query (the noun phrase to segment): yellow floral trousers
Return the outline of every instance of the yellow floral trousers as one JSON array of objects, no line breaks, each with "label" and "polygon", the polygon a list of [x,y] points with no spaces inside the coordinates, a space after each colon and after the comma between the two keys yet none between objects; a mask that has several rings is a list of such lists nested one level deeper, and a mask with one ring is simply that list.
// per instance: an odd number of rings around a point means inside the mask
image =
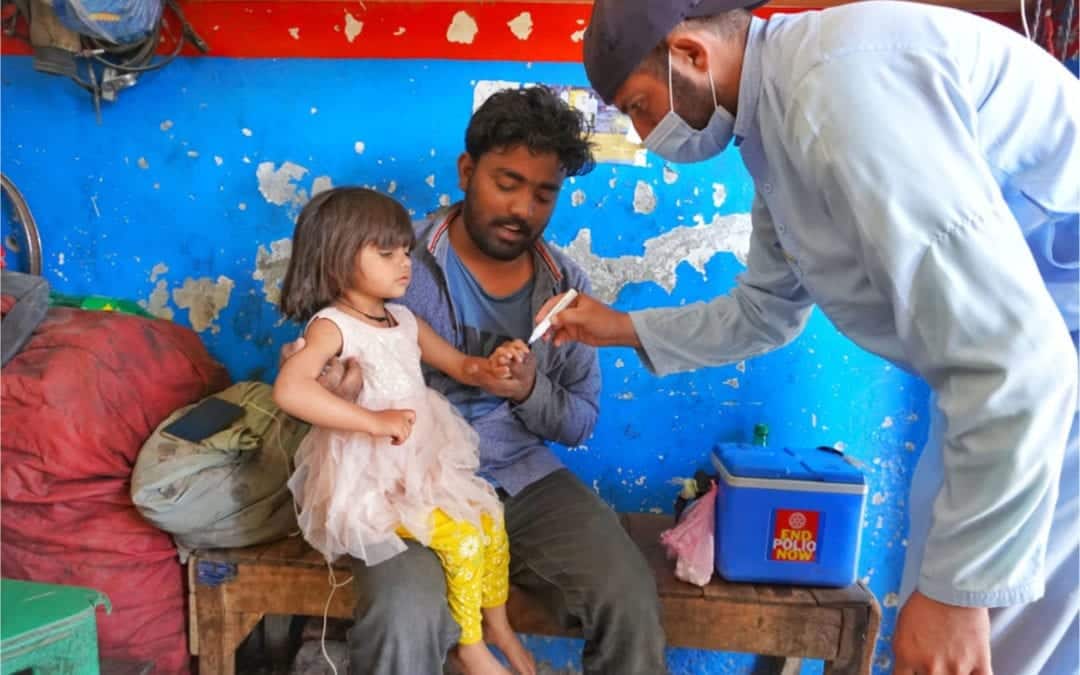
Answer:
[{"label": "yellow floral trousers", "polygon": [[[462,628],[460,644],[471,644],[482,640],[481,608],[498,607],[507,601],[509,589],[509,549],[507,535],[501,517],[497,520],[486,514],[481,515],[482,532],[468,521],[456,521],[437,508],[432,514],[433,524],[429,546],[438,556],[445,573],[450,613]],[[414,538],[406,529],[398,528],[398,534],[403,537]]]}]

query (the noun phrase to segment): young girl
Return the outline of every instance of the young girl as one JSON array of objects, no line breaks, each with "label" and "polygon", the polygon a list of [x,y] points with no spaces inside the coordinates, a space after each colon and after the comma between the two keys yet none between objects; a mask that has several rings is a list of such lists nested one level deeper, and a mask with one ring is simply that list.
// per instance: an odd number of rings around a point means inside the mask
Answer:
[{"label": "young girl", "polygon": [[[296,453],[296,470],[288,484],[300,508],[299,523],[306,540],[330,561],[346,554],[375,566],[405,550],[404,538],[415,539],[437,553],[446,575],[449,609],[463,632],[455,655],[468,675],[509,675],[487,647],[482,637],[501,649],[517,672],[534,675],[534,662],[511,629],[506,614],[509,554],[500,501],[489,483],[475,474],[478,464],[478,438],[470,426],[442,396],[424,384],[420,360],[467,384],[478,385],[478,377],[508,377],[507,362],[528,348],[519,341],[503,345],[488,359],[468,357],[456,350],[402,305],[385,303],[404,294],[410,280],[413,229],[406,210],[393,199],[364,188],[337,188],[318,194],[302,210],[294,233],[292,255],[283,286],[281,309],[286,317],[307,323],[304,347],[283,364],[272,393],[280,408],[315,425]],[[355,403],[334,396],[316,381],[326,363],[335,355],[360,361],[364,384]]]}]

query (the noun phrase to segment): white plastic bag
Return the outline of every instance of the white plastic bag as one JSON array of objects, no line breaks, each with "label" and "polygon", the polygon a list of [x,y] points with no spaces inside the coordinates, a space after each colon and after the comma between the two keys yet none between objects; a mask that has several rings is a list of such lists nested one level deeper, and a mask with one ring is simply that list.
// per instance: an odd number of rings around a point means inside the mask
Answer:
[{"label": "white plastic bag", "polygon": [[709,583],[714,569],[715,511],[717,487],[714,481],[707,493],[688,506],[678,524],[660,535],[660,540],[667,550],[668,557],[676,560],[675,576],[681,580],[699,586],[704,586]]}]

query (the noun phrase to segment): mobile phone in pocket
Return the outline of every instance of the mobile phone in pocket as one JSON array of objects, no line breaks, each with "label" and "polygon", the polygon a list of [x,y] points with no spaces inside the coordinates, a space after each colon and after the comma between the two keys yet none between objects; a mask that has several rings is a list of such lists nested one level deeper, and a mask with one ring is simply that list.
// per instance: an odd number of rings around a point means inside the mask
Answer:
[{"label": "mobile phone in pocket", "polygon": [[203,400],[162,430],[164,434],[193,443],[197,443],[225,429],[245,414],[245,408],[220,398],[212,396]]}]

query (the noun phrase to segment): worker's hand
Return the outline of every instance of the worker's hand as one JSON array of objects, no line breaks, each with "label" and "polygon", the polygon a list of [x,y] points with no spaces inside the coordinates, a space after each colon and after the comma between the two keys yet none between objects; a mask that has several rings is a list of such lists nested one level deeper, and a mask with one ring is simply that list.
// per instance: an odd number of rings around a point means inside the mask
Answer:
[{"label": "worker's hand", "polygon": [[[576,341],[595,346],[618,346],[641,347],[640,342],[630,318],[629,314],[612,309],[606,305],[584,294],[579,294],[569,306],[551,319],[551,329],[545,334],[544,339],[552,342],[556,347],[571,341]],[[537,314],[534,320],[538,325],[563,296],[550,298]]]},{"label": "worker's hand", "polygon": [[[363,387],[363,378],[360,364],[353,358],[344,359],[334,358],[327,363],[317,381],[323,387],[340,398],[350,401],[355,401]],[[284,362],[304,348],[306,343],[303,337],[282,346],[279,364]]]},{"label": "worker's hand", "polygon": [[893,643],[895,662],[894,675],[992,675],[989,641],[990,628],[988,610],[984,608],[959,607],[938,602],[916,591],[900,611]]}]

